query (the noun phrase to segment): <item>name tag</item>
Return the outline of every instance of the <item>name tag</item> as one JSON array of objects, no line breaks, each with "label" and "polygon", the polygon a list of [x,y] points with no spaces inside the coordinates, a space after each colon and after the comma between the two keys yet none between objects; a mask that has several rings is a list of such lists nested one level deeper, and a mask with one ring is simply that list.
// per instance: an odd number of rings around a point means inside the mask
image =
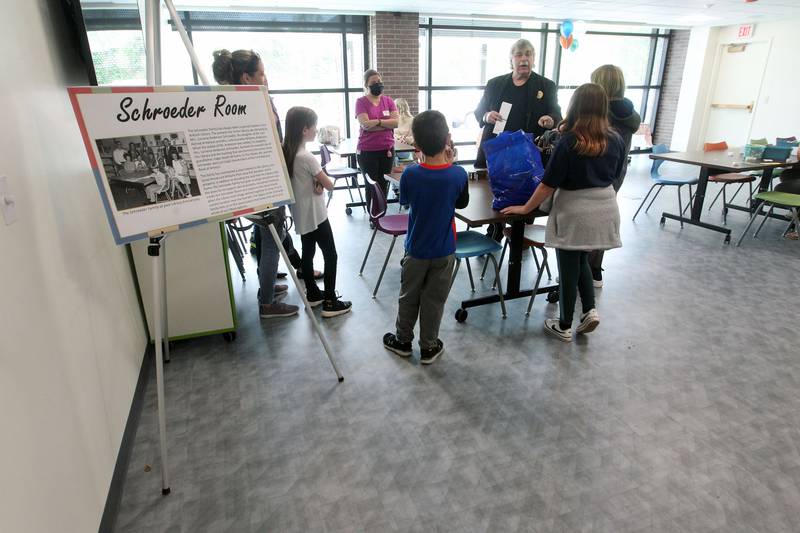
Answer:
[{"label": "name tag", "polygon": [[388,110],[383,110],[383,116],[388,116],[390,115],[390,111]]}]

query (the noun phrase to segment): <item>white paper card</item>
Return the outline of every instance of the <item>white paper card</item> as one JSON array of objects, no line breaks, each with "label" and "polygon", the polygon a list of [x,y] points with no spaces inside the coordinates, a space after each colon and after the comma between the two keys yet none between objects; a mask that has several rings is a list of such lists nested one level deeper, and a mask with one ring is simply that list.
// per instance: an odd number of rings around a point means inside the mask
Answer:
[{"label": "white paper card", "polygon": [[503,119],[503,120],[496,122],[493,131],[494,134],[498,134],[505,130],[506,122],[508,118],[512,107],[512,104],[508,102],[502,102],[499,112]]}]

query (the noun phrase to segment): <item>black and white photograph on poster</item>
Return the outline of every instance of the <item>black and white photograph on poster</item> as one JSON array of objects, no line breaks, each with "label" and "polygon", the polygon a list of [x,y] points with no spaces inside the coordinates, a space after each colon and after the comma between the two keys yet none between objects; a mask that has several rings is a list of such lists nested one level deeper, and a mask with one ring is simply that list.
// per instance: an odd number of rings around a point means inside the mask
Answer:
[{"label": "black and white photograph on poster", "polygon": [[117,212],[149,205],[176,201],[201,195],[195,168],[191,159],[184,132],[167,132],[167,133],[99,139],[95,141]]}]

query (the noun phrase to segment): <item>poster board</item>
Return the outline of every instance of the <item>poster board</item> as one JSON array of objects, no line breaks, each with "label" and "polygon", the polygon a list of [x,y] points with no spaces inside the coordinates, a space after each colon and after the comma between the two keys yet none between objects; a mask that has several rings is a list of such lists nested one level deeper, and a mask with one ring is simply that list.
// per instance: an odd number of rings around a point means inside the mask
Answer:
[{"label": "poster board", "polygon": [[264,86],[117,87],[73,87],[68,90],[112,234],[118,245],[207,222],[227,219],[292,203],[294,199],[267,90]]}]

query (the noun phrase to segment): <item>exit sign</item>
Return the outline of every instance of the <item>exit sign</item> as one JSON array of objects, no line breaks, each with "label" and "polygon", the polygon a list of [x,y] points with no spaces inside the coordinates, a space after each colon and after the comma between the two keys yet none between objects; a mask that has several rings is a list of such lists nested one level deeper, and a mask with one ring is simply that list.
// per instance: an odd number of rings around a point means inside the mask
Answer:
[{"label": "exit sign", "polygon": [[748,39],[753,37],[754,31],[754,24],[747,24],[745,25],[740,25],[737,34],[737,38],[742,39]]}]

